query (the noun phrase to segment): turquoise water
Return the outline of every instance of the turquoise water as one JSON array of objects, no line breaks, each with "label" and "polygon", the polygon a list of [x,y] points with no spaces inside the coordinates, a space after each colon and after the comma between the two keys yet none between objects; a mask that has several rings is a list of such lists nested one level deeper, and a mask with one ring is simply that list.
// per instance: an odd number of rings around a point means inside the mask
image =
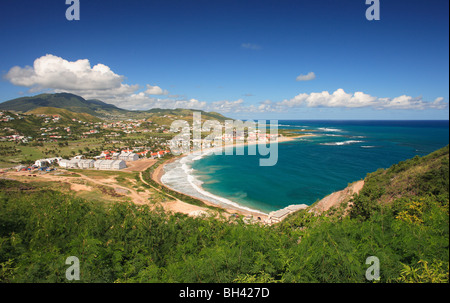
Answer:
[{"label": "turquoise water", "polygon": [[[278,144],[278,161],[276,165],[265,167],[259,166],[260,156],[238,155],[231,156],[219,155],[185,158],[183,163],[174,164],[166,168],[167,176],[163,182],[177,190],[203,198],[207,196],[220,204],[230,203],[267,213],[294,204],[305,204],[309,205],[335,191],[345,188],[349,183],[364,178],[366,174],[418,155],[425,155],[448,144],[449,128],[449,121],[279,121],[279,128],[293,128],[313,130],[317,136]],[[184,168],[185,175],[175,173],[177,168]],[[186,178],[190,182],[184,182]]]}]

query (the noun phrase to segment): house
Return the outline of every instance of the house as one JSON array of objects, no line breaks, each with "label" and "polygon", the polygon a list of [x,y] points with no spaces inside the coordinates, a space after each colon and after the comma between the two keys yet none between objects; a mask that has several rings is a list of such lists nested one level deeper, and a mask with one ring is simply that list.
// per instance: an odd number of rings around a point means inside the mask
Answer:
[{"label": "house", "polygon": [[151,151],[147,150],[145,150],[141,152],[136,153],[140,156],[143,157],[148,156],[146,155],[150,152],[151,154]]},{"label": "house", "polygon": [[104,158],[105,157],[109,157],[110,156],[110,152],[108,151],[103,151],[100,156],[100,157]]}]

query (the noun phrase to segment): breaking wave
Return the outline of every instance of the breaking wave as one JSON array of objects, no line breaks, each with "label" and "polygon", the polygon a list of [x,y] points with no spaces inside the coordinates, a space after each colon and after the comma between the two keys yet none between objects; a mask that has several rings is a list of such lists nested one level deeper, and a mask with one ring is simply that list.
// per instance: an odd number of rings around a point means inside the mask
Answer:
[{"label": "breaking wave", "polygon": [[343,132],[343,130],[335,128],[331,128],[323,127],[321,128],[317,128],[321,131],[326,132]]},{"label": "breaking wave", "polygon": [[356,140],[346,140],[348,141],[334,142],[320,143],[320,145],[333,146],[350,145],[348,144],[362,143],[366,141]]}]

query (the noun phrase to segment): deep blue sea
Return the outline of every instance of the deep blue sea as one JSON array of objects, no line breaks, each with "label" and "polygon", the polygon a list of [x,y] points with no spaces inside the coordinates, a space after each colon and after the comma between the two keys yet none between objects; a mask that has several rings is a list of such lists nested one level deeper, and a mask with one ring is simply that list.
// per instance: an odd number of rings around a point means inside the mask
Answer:
[{"label": "deep blue sea", "polygon": [[180,191],[223,205],[248,208],[266,213],[283,208],[292,204],[305,204],[309,205],[335,191],[343,189],[350,183],[364,178],[366,174],[416,156],[423,156],[449,144],[449,121],[443,121],[283,121],[279,120],[279,128],[312,130],[316,136],[278,144],[278,163],[274,166],[258,166],[261,156],[237,155],[231,156],[227,155],[191,156],[185,157],[165,167],[166,172],[162,180],[166,185]]}]

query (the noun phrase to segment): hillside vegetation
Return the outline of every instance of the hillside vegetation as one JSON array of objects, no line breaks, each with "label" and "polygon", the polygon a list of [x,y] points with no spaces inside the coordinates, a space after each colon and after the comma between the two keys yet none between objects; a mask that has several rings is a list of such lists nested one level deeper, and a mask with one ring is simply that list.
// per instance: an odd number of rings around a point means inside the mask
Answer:
[{"label": "hillside vegetation", "polygon": [[30,97],[24,97],[15,99],[0,103],[0,109],[5,110],[11,110],[21,112],[26,112],[42,107],[49,107],[66,109],[78,113],[85,113],[96,116],[105,111],[109,113],[120,114],[127,112],[115,106],[98,100],[87,100],[77,95],[66,93],[57,93],[55,94],[42,94]]},{"label": "hillside vegetation", "polygon": [[161,125],[169,125],[174,119],[180,119],[192,121],[193,111],[200,112],[203,119],[212,119],[222,121],[229,119],[218,113],[214,112],[207,112],[199,110],[183,109],[163,109],[155,108],[144,111],[125,110],[99,100],[88,100],[76,95],[68,93],[56,93],[54,94],[44,94],[28,97],[23,97],[7,101],[0,103],[0,110],[13,111],[25,113],[27,112],[36,113],[56,112],[55,108],[65,110],[62,112],[69,116],[69,112],[81,114],[88,114],[84,116],[90,120],[85,119],[82,121],[94,122],[91,116],[104,119],[145,119],[150,118],[155,122]]},{"label": "hillside vegetation", "polygon": [[408,201],[432,198],[443,205],[440,205],[448,210],[449,190],[449,145],[424,157],[417,156],[412,159],[400,162],[387,169],[380,169],[373,173],[368,174],[365,180],[365,184],[359,195],[355,200],[350,215],[355,218],[361,217],[368,218],[378,211],[384,206],[394,208],[398,205],[404,205]]},{"label": "hillside vegetation", "polygon": [[81,282],[359,282],[367,282],[365,274],[369,266],[365,262],[368,257],[375,256],[380,260],[380,282],[448,282],[449,259],[448,146],[428,156],[405,161],[386,170],[380,170],[367,176],[365,188],[355,197],[349,210],[346,204],[319,215],[305,210],[292,215],[280,224],[269,226],[245,223],[237,218],[233,223],[222,218],[192,218],[181,214],[172,215],[159,211],[151,211],[149,206],[124,203],[108,204],[84,200],[59,192],[0,178],[0,282],[65,282],[66,257],[77,256],[80,261]]},{"label": "hillside vegetation", "polygon": [[101,122],[102,120],[96,117],[86,113],[80,113],[72,112],[68,110],[62,108],[46,107],[40,107],[29,111],[25,113],[27,114],[40,115],[57,115],[64,119],[70,120],[74,119],[78,121],[93,122]]}]

